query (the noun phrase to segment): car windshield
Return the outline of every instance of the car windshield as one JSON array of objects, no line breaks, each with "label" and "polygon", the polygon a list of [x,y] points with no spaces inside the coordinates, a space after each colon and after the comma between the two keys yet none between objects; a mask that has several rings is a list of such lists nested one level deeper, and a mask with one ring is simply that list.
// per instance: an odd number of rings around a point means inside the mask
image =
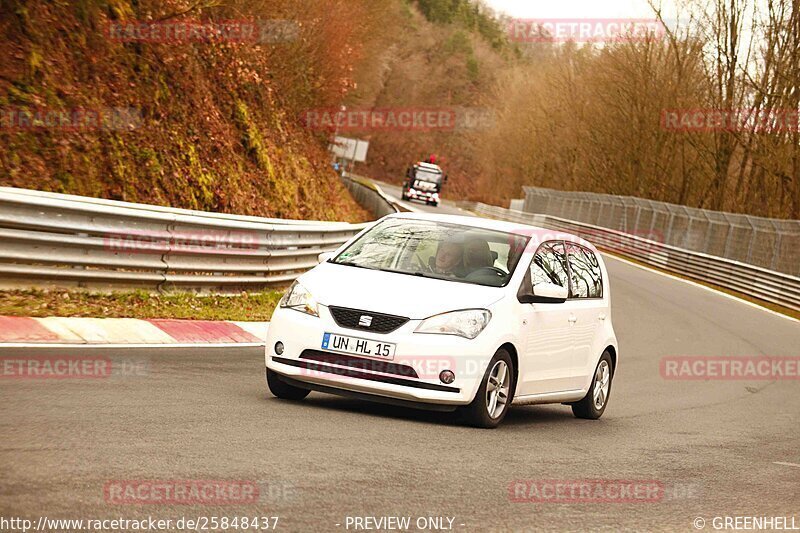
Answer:
[{"label": "car windshield", "polygon": [[437,172],[420,169],[417,169],[415,173],[415,179],[418,180],[432,182],[437,183],[441,182],[442,174]]},{"label": "car windshield", "polygon": [[365,233],[330,262],[344,265],[495,287],[506,286],[528,242],[528,238],[514,234],[455,224],[419,220],[394,218],[378,224]]}]

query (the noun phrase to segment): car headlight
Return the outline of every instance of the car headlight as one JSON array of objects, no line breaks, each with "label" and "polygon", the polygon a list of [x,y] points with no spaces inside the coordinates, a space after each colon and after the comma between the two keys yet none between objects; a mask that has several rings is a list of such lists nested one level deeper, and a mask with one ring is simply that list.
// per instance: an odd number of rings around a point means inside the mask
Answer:
[{"label": "car headlight", "polygon": [[444,313],[427,318],[416,328],[415,333],[438,334],[455,335],[464,337],[468,339],[473,339],[478,336],[488,324],[491,318],[491,312],[483,309],[474,309]]},{"label": "car headlight", "polygon": [[318,305],[316,301],[310,293],[299,283],[295,281],[280,300],[279,305],[282,308],[290,308],[314,316],[319,316]]}]

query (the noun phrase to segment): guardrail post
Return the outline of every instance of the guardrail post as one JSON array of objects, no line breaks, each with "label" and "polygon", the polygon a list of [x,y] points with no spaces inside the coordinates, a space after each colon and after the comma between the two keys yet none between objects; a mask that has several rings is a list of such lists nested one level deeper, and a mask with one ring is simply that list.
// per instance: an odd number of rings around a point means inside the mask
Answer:
[{"label": "guardrail post", "polygon": [[725,213],[721,213],[725,218],[725,219],[728,224],[728,232],[726,236],[726,240],[725,245],[723,252],[723,257],[730,258],[730,247],[732,239],[732,236],[734,232],[734,227],[731,223],[728,217]]},{"label": "guardrail post", "polygon": [[633,232],[638,232],[639,230],[639,225],[641,213],[642,209],[640,204],[636,201],[636,215],[633,228]]},{"label": "guardrail post", "polygon": [[603,218],[605,209],[607,205],[602,197],[598,197],[590,201],[594,209],[595,205],[597,210],[596,217],[590,218],[590,222],[595,225],[600,225],[599,223]]},{"label": "guardrail post", "polygon": [[771,220],[770,222],[775,230],[776,235],[776,239],[773,251],[772,259],[770,263],[770,268],[773,270],[777,270],[777,261],[780,253],[780,249],[782,242],[782,233],[775,222]]},{"label": "guardrail post", "polygon": [[674,223],[675,216],[672,210],[668,205],[669,221],[666,235],[664,239],[665,243],[671,244],[671,236]]},{"label": "guardrail post", "polygon": [[752,231],[748,247],[747,258],[746,262],[752,265],[752,253],[756,237],[756,229],[751,220],[749,216],[745,216],[746,219],[750,225]]},{"label": "guardrail post", "polygon": [[709,253],[709,249],[712,231],[713,223],[711,219],[708,215],[705,210],[701,210],[701,212],[706,219],[708,226],[707,228],[703,246],[700,250],[705,253]]},{"label": "guardrail post", "polygon": [[619,208],[621,211],[620,224],[622,231],[626,231],[628,224],[628,219],[627,206],[625,202],[623,197],[618,197],[617,199],[619,204]]},{"label": "guardrail post", "polygon": [[[683,208],[683,212],[687,220],[687,225],[684,234],[683,239],[681,239],[682,247],[686,248],[692,234],[692,224],[694,219],[689,210],[686,206],[679,206]],[[672,229],[671,225],[670,232]]]},{"label": "guardrail post", "polygon": [[652,208],[652,204],[648,199],[648,208],[650,209],[651,215],[651,222],[649,230],[649,234],[651,234],[652,235],[655,230],[656,216],[656,210]]}]

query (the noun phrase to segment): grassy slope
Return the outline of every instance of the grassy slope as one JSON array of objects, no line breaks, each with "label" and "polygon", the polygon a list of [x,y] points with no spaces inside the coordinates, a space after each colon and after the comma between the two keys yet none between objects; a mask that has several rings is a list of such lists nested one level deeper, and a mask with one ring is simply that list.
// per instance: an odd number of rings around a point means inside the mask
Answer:
[{"label": "grassy slope", "polygon": [[115,107],[133,108],[143,117],[140,124],[125,131],[102,130],[60,131],[51,127],[22,132],[0,126],[0,185],[20,187],[205,210],[291,218],[360,221],[369,217],[351,198],[327,164],[328,159],[320,140],[301,128],[283,102],[285,89],[272,86],[266,60],[278,45],[257,45],[246,43],[194,43],[164,44],[111,42],[104,34],[109,20],[135,20],[153,16],[153,10],[179,10],[182,4],[176,1],[149,3],[124,0],[78,0],[74,2],[3,1],[0,22],[0,107],[7,109],[93,109]]},{"label": "grassy slope", "polygon": [[120,292],[111,294],[61,290],[20,290],[16,291],[0,291],[0,316],[46,317],[51,316],[116,318],[167,318],[205,320],[269,321],[273,311],[282,295],[282,291],[272,291],[225,296],[219,295],[198,295],[190,293],[153,294],[143,291]]}]

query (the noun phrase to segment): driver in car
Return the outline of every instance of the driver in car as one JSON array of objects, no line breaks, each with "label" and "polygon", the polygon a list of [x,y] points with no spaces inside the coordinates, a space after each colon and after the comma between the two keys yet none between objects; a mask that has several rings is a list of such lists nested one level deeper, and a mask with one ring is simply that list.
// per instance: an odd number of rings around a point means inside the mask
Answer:
[{"label": "driver in car", "polygon": [[464,269],[463,259],[464,257],[464,245],[455,240],[448,240],[440,243],[435,256],[431,262],[431,269],[433,273],[446,276],[462,276]]}]

